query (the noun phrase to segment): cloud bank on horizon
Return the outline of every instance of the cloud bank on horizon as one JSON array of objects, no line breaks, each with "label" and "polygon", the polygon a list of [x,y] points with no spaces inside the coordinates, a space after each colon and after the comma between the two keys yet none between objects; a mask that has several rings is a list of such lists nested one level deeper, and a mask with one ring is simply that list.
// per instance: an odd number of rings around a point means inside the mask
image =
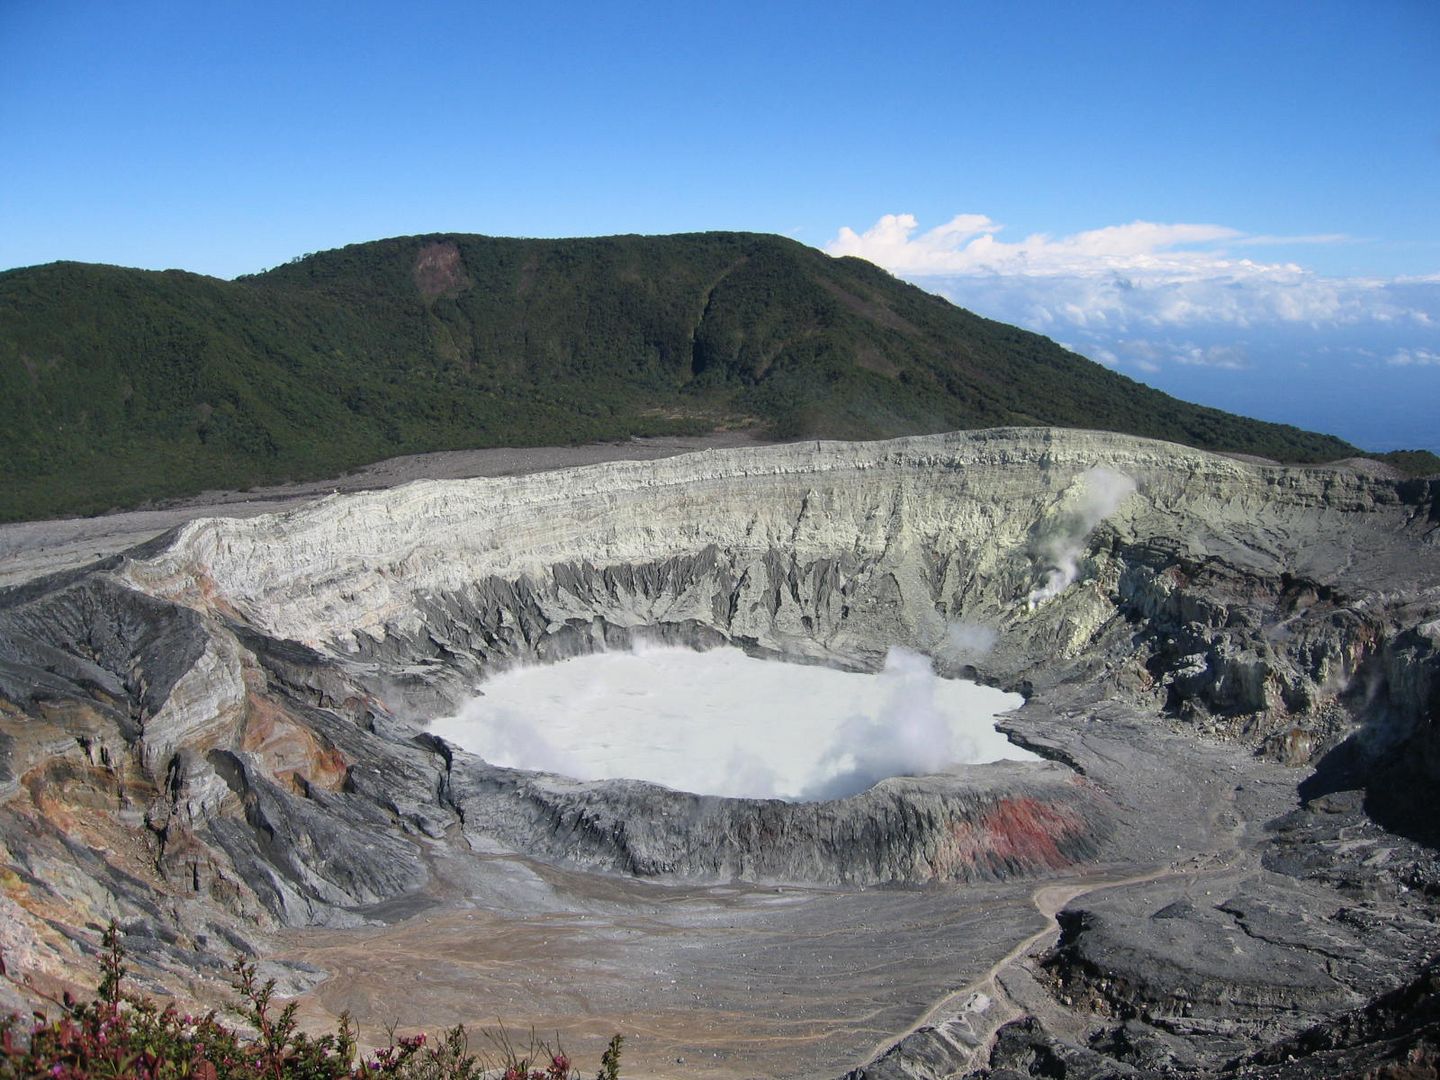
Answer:
[{"label": "cloud bank on horizon", "polygon": [[923,232],[913,214],[886,214],[863,232],[844,226],[823,249],[833,256],[858,256],[978,313],[1047,334],[1076,351],[1173,393],[1225,409],[1333,432],[1371,450],[1419,447],[1440,450],[1440,437],[1423,402],[1434,402],[1440,368],[1440,274],[1408,277],[1336,277],[1317,274],[1296,262],[1264,259],[1263,249],[1358,242],[1342,234],[1283,236],[1250,234],[1222,224],[1133,222],[1058,236],[1039,234],[1007,239],[1002,225],[983,214],[964,213]]},{"label": "cloud bank on horizon", "polygon": [[845,226],[824,249],[832,255],[858,255],[900,276],[958,288],[973,283],[998,289],[1001,279],[1010,279],[1020,293],[1008,306],[1022,305],[1031,324],[1131,328],[1223,323],[1244,327],[1265,322],[1357,324],[1365,322],[1410,325],[1440,333],[1440,276],[1392,279],[1320,277],[1291,262],[1266,262],[1234,255],[1231,248],[1347,242],[1342,234],[1289,237],[1249,235],[1224,225],[1133,222],[1056,237],[1038,233],[1012,242],[997,237],[1004,227],[982,214],[960,214],[948,222],[917,234],[918,222],[912,214],[887,214],[861,234]]}]

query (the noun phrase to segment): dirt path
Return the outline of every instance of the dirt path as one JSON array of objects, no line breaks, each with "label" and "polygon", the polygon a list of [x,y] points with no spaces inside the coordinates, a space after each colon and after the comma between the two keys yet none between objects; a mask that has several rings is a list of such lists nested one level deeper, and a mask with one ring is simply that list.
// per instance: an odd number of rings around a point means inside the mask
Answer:
[{"label": "dirt path", "polygon": [[[1046,924],[1023,940],[976,979],[940,998],[907,1029],[876,1044],[861,1064],[870,1064],[925,1027],[932,1027],[963,1056],[964,1066],[948,1076],[964,1076],[986,1064],[1000,1027],[1029,1013],[1004,988],[1002,973],[1020,964],[1042,941],[1059,935],[1058,912],[1079,897],[1110,889],[1164,881],[1210,876],[1232,871],[1244,855],[1247,824],[1236,812],[1233,788],[1210,807],[1208,826],[1224,839],[1215,851],[1194,854],[1160,868],[1122,876],[1081,879],[1041,885],[1031,893],[1031,902]],[[947,1024],[965,1022],[971,1037],[963,1044],[946,1033]]]},{"label": "dirt path", "polygon": [[[1045,926],[1020,942],[985,972],[966,985],[948,993],[938,1000],[907,1029],[876,1044],[861,1064],[871,1063],[924,1027],[942,1028],[945,1023],[968,1011],[972,1016],[983,1011],[987,1030],[979,1048],[971,1052],[966,1066],[957,1076],[975,1067],[977,1057],[986,1050],[999,1028],[1024,1013],[1000,988],[999,977],[1003,971],[1019,962],[1046,938],[1059,933],[1058,912],[1076,898],[1106,889],[1187,876],[1195,871],[1167,868],[1121,877],[1082,880],[1041,886],[1032,893],[1031,902],[1046,922]],[[985,1002],[982,1009],[965,1008],[978,1001]]]}]

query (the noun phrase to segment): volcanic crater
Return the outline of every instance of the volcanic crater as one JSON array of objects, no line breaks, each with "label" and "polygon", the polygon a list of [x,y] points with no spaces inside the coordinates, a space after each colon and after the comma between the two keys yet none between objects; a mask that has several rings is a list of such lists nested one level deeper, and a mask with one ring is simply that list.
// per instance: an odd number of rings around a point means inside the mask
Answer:
[{"label": "volcanic crater", "polygon": [[[1121,435],[1042,429],[1006,429],[868,443],[793,443],[332,496],[276,515],[198,519],[125,553],[0,591],[0,836],[10,870],[3,899],[7,955],[55,978],[75,974],[105,918],[117,917],[147,978],[199,995],[235,950],[262,957],[317,1024],[348,1008],[369,1025],[493,1022],[558,1031],[572,1044],[621,1029],[640,1075],[779,1076],[1128,1075],[1159,1071],[1306,1075],[1307,1052],[1271,1059],[1314,1025],[1359,1013],[1426,975],[1438,941],[1433,806],[1440,697],[1440,483],[1396,478],[1372,464],[1278,467]],[[998,726],[1037,760],[965,765],[883,780],[848,798],[796,801],[699,795],[639,780],[586,780],[493,765],[431,732],[488,674],[634,646],[736,647],[753,656],[874,673],[894,648],[926,658],[935,671],[1025,695]],[[1370,1054],[1388,1030],[1324,1052]]]}]

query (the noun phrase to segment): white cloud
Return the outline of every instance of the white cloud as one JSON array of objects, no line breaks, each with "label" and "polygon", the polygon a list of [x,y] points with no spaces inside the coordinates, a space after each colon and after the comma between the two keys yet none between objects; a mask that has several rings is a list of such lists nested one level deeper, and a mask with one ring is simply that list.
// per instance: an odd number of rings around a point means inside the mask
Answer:
[{"label": "white cloud", "polygon": [[[1112,367],[1117,367],[1120,363],[1119,358],[1113,350],[1102,346],[1096,346],[1090,350],[1089,357],[1096,362]],[[1067,346],[1072,351],[1081,351],[1074,346]]]},{"label": "white cloud", "polygon": [[1402,348],[1386,359],[1386,363],[1392,366],[1440,366],[1440,353],[1421,348]]},{"label": "white cloud", "polygon": [[938,226],[917,237],[913,236],[919,224],[911,214],[886,214],[862,234],[858,234],[848,227],[842,227],[837,236],[824,250],[835,256],[854,255],[898,273],[932,274],[962,271],[966,268],[965,253],[972,242],[1002,228],[982,214],[960,214],[944,225]]},{"label": "white cloud", "polygon": [[1188,344],[1174,355],[1175,361],[1183,365],[1216,368],[1227,370],[1243,370],[1249,366],[1242,347],[1235,345],[1212,345],[1204,347]]},{"label": "white cloud", "polygon": [[1057,237],[1039,233],[1013,242],[1000,238],[1004,227],[982,214],[964,214],[922,233],[913,214],[888,214],[862,233],[844,227],[824,249],[832,255],[857,255],[975,311],[1050,333],[1073,327],[1121,335],[1143,328],[1212,325],[1247,327],[1278,323],[1329,326],[1372,324],[1426,327],[1440,320],[1440,281],[1433,277],[1396,279],[1322,277],[1290,262],[1264,262],[1232,255],[1227,247],[1289,243],[1332,243],[1346,239],[1338,234],[1298,237],[1247,235],[1226,225],[1134,222]]},{"label": "white cloud", "polygon": [[[1218,225],[1162,224],[1141,221],[1082,232],[1059,239],[1040,233],[1012,243],[995,238],[1003,227],[982,214],[961,214],[944,224],[917,235],[918,221],[910,214],[886,214],[862,234],[844,226],[824,250],[835,256],[856,255],[903,275],[982,274],[1018,274],[1028,276],[1048,276],[1105,271],[1189,275],[1214,268],[1214,253],[1184,250],[1182,246],[1208,243],[1242,236],[1237,230]],[[1242,259],[1228,263],[1241,273],[1254,264]]]},{"label": "white cloud", "polygon": [[1334,233],[1330,234],[1318,234],[1285,236],[1266,234],[1240,236],[1233,242],[1237,245],[1252,246],[1320,245],[1355,242],[1355,238],[1347,234]]},{"label": "white cloud", "polygon": [[1065,275],[995,274],[901,275],[921,286],[987,315],[1052,333],[1067,325],[1124,334],[1149,328],[1223,324],[1240,328],[1278,323],[1324,326],[1391,325],[1421,330],[1440,317],[1440,286],[1429,286],[1422,296],[1413,288],[1404,293],[1384,280],[1324,278],[1281,268],[1267,274],[1251,273],[1244,278],[1218,271],[1209,278],[1196,275],[1181,278],[1161,272],[1120,276],[1100,270]]}]

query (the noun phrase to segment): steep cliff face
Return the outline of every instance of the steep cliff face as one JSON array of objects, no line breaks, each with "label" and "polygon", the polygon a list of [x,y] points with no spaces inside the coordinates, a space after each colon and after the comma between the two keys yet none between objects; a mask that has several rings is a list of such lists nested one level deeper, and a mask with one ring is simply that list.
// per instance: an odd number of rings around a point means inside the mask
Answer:
[{"label": "steep cliff face", "polygon": [[[1094,433],[1001,431],[862,444],[813,444],[731,451],[502,480],[426,484],[330,501],[278,518],[202,521],[183,528],[165,553],[126,565],[123,576],[139,590],[312,646],[370,685],[404,686],[451,698],[487,669],[618,645],[636,634],[707,645],[722,642],[849,666],[874,666],[889,645],[913,647],[1007,685],[1045,686],[1103,664],[1106,638],[1131,626],[1140,639],[1123,659],[1133,682],[1181,718],[1258,742],[1290,761],[1309,761],[1346,734],[1359,704],[1379,721],[1382,699],[1398,725],[1423,714],[1433,684],[1426,661],[1434,636],[1436,493],[1428,487],[1339,469],[1263,467],[1143,440]],[[978,654],[963,628],[978,628],[993,647]]]},{"label": "steep cliff face", "polygon": [[632,781],[583,784],[559,778],[474,766],[454,773],[451,794],[477,847],[498,838],[527,853],[570,864],[649,877],[662,876],[707,880],[858,885],[978,881],[1044,874],[1092,861],[1103,852],[1112,807],[1096,788],[1057,766],[1026,767],[1010,763],[959,770],[947,778],[890,778],[854,798],[814,803],[704,797]]},{"label": "steep cliff face", "polygon": [[[1440,490],[1345,468],[1263,466],[1116,434],[1000,430],[863,444],[805,443],[488,480],[430,482],[325,500],[282,515],[197,521],[132,555],[0,593],[0,830],[16,883],[8,898],[36,926],[82,927],[114,913],[137,927],[145,960],[174,969],[283,925],[355,925],[433,890],[435,860],[510,851],[573,869],[687,881],[744,880],[850,886],[1005,880],[1097,865],[1146,865],[1217,842],[1222,818],[1187,819],[1186,805],[1223,788],[1195,778],[1235,745],[1289,766],[1308,801],[1359,791],[1371,821],[1424,841],[1430,824],[1411,794],[1440,779],[1435,720],[1440,681]],[[582,783],[494,768],[425,734],[424,721],[455,706],[487,671],[627,645],[641,638],[874,670],[892,645],[931,654],[939,668],[1026,692],[1029,702],[1005,726],[1049,760],[887,781],[854,799],[809,805],[703,798],[629,781]],[[1074,913],[1052,979],[1072,997],[1144,1014],[1146,996],[1225,995],[1223,964],[1164,981],[1142,949],[1123,951],[1133,911]],[[1226,1052],[1382,990],[1358,975],[1277,994],[1257,974],[1251,1022],[1225,1034]],[[1278,873],[1306,876],[1317,822],[1306,817],[1265,850]],[[1199,940],[1225,921],[1171,923],[1176,942]],[[1210,1036],[1192,1024],[1190,1053]]]}]

